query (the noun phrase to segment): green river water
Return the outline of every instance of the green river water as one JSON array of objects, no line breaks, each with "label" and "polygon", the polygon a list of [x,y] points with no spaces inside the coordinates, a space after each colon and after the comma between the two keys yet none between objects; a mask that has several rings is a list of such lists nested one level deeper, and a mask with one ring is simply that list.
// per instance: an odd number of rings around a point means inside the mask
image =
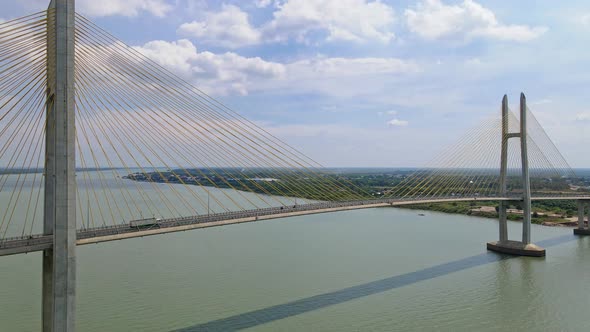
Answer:
[{"label": "green river water", "polygon": [[[590,238],[574,237],[570,228],[552,228],[532,225],[533,240],[547,249],[547,258],[510,257],[487,252],[484,242],[497,239],[497,220],[428,212],[388,208],[382,208],[287,218],[78,247],[77,321],[78,331],[229,331],[239,329],[255,331],[590,331]],[[41,253],[0,257],[0,331],[39,331],[41,322]],[[510,223],[510,236],[516,239],[520,236],[520,223]]]}]

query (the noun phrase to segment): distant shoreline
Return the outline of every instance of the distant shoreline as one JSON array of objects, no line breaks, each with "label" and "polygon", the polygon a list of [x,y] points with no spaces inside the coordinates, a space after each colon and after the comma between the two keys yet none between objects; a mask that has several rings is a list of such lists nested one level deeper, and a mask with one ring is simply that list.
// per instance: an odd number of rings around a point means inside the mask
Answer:
[{"label": "distant shoreline", "polygon": [[[447,214],[452,214],[487,218],[494,219],[498,219],[498,215],[496,211],[497,203],[487,201],[474,205],[470,205],[474,202],[462,202],[440,203],[421,204],[401,206],[395,206],[395,208],[399,208],[411,210],[418,210],[439,212]],[[578,224],[577,217],[570,216],[567,214],[563,217],[550,211],[534,211],[532,219],[533,224],[550,227],[576,227]],[[522,222],[522,210],[512,209],[508,209],[508,219],[512,221]]]}]

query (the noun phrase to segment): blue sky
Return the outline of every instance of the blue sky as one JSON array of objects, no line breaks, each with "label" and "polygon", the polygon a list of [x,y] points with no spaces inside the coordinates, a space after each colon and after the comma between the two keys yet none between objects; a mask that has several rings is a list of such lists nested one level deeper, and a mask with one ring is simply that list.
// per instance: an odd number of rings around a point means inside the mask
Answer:
[{"label": "blue sky", "polygon": [[[118,37],[264,127],[326,166],[413,166],[423,164],[481,120],[499,111],[501,97],[507,92],[514,110],[521,90],[527,94],[530,107],[573,167],[590,167],[590,95],[587,88],[590,81],[590,4],[586,1],[472,1],[429,0],[417,1],[328,0],[100,0],[77,0],[77,10]],[[3,3],[0,20],[10,19],[46,8],[47,0],[22,0]]]}]

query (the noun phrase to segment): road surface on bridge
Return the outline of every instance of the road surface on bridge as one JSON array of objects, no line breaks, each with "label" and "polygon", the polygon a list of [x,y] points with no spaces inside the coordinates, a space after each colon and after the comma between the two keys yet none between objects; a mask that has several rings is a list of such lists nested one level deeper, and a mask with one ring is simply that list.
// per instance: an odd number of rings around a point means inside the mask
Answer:
[{"label": "road surface on bridge", "polygon": [[[133,228],[126,224],[77,230],[77,245],[84,245],[168,233],[184,231],[195,229],[213,227],[298,216],[362,209],[420,204],[468,201],[518,201],[523,198],[517,197],[448,197],[446,198],[379,199],[356,201],[332,202],[326,202],[248,210],[179,218],[161,219],[154,227]],[[52,244],[52,235],[34,235],[29,237],[10,238],[0,243],[0,256],[10,255],[40,251],[51,248]],[[590,196],[550,196],[548,197],[534,197],[533,200],[590,200]]]}]

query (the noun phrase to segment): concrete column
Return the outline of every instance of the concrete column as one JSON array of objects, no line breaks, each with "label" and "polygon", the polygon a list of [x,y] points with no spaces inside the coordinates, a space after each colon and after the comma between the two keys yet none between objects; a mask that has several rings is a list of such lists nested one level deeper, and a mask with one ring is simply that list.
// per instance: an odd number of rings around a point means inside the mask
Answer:
[{"label": "concrete column", "polygon": [[520,100],[520,132],[521,150],[522,170],[523,192],[523,228],[522,241],[525,245],[531,243],[530,229],[531,227],[531,197],[530,184],[528,160],[527,138],[526,103],[526,98],[523,92],[521,93]]},{"label": "concrete column", "polygon": [[75,17],[74,0],[52,0],[49,6],[48,16],[47,51],[47,92],[48,98],[46,130],[44,225],[44,234],[53,234],[53,248],[44,252],[43,257],[42,305],[43,331],[75,331],[75,302],[76,266],[75,249],[76,245],[75,174],[74,64],[74,23]]},{"label": "concrete column", "polygon": [[579,229],[583,229],[584,227],[584,216],[585,204],[583,201],[579,200],[577,201],[578,211],[578,227]]},{"label": "concrete column", "polygon": [[[507,239],[506,220],[506,207],[507,201],[500,204],[499,216],[500,222],[500,241],[492,242],[487,242],[487,249],[493,251],[515,255],[519,255],[541,257],[545,256],[546,252],[543,248],[537,246],[531,243],[531,236],[530,232],[531,224],[531,197],[529,171],[528,162],[527,139],[526,102],[525,96],[521,92],[520,105],[520,133],[508,133],[507,107],[506,96],[504,96],[502,108],[503,125],[502,128],[502,154],[501,159],[500,192],[506,196],[507,164],[507,142],[509,138],[520,138],[521,144],[522,170],[523,192],[523,227],[522,242],[518,241],[511,241]],[[577,229],[573,233],[579,233]]]},{"label": "concrete column", "polygon": [[[55,154],[55,134],[54,125],[49,126],[49,123],[54,123],[52,99],[49,78],[54,76],[54,67],[50,64],[55,62],[55,52],[50,52],[55,46],[55,42],[53,37],[55,34],[55,15],[48,11],[47,30],[47,74],[48,78],[47,87],[47,101],[46,114],[47,118],[46,125],[46,151],[44,171],[45,177],[45,183],[44,188],[45,192],[44,211],[44,234],[49,235],[53,234],[53,219],[48,217],[55,215],[55,206],[52,201],[48,199],[55,190],[54,185],[53,177],[55,173],[55,165],[53,161]],[[53,325],[53,249],[43,251],[42,276],[42,331],[52,331]],[[55,8],[55,4],[51,3],[49,9]]]},{"label": "concrete column", "polygon": [[[502,101],[502,121],[501,144],[501,155],[500,178],[500,196],[505,198],[507,191],[507,182],[508,136],[508,103],[506,94],[504,95]],[[503,201],[500,201],[499,206],[499,238],[500,242],[508,240],[507,222],[507,202]]]},{"label": "concrete column", "polygon": [[499,240],[500,242],[507,241],[508,239],[507,218],[507,210],[508,202],[504,201],[500,201],[498,215],[499,213]]}]

